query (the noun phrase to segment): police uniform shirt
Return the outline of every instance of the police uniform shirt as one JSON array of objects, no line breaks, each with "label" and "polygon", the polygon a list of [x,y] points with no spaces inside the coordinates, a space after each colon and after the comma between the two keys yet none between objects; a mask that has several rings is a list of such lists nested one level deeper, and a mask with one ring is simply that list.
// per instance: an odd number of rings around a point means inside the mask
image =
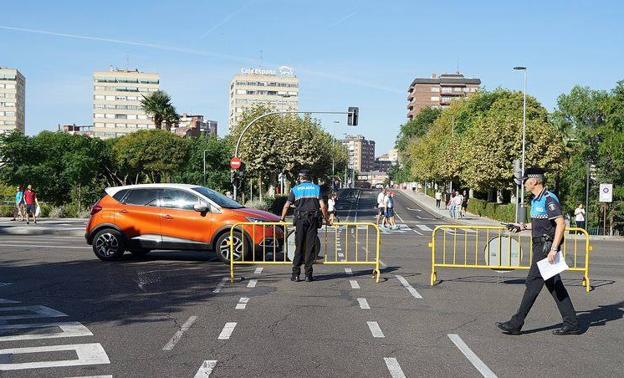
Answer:
[{"label": "police uniform shirt", "polygon": [[289,202],[294,204],[298,211],[317,211],[320,207],[320,187],[312,182],[305,181],[291,189],[288,198]]},{"label": "police uniform shirt", "polygon": [[561,217],[562,215],[561,207],[558,199],[555,195],[544,188],[539,195],[532,199],[531,204],[531,212],[530,210],[532,235],[534,237],[540,237],[543,235],[548,235],[552,238],[554,238],[556,225],[555,219]]}]

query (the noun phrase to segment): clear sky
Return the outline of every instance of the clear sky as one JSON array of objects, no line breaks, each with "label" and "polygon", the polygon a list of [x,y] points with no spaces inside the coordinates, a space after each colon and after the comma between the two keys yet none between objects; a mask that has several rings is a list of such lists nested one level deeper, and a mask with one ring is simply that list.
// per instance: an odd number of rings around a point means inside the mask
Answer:
[{"label": "clear sky", "polygon": [[521,74],[512,70],[515,65],[528,66],[528,90],[550,110],[556,105],[556,97],[577,84],[608,90],[624,77],[624,3],[617,1],[355,1],[303,0],[153,1],[3,1],[0,7],[0,65],[19,69],[27,79],[26,132],[33,135],[44,129],[54,130],[59,123],[91,124],[92,111],[92,72],[112,66],[138,68],[142,71],[161,73],[161,88],[171,95],[178,112],[199,113],[219,122],[220,136],[227,131],[228,84],[231,79],[243,67],[275,68],[281,65],[291,65],[300,79],[300,110],[342,110],[352,105],[360,107],[360,126],[356,129],[346,127],[344,117],[321,117],[324,126],[339,137],[348,132],[361,134],[377,143],[376,156],[392,148],[400,125],[406,121],[407,89],[413,78],[458,70],[469,76],[480,78],[487,89],[502,87],[521,89]]}]

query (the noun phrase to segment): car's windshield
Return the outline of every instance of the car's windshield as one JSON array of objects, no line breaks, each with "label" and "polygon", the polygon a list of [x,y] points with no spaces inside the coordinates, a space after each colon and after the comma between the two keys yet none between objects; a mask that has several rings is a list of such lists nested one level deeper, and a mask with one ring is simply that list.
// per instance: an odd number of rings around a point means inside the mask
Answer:
[{"label": "car's windshield", "polygon": [[235,209],[245,207],[233,200],[213,190],[203,187],[194,187],[191,189],[201,194],[217,204],[218,205],[224,208]]}]

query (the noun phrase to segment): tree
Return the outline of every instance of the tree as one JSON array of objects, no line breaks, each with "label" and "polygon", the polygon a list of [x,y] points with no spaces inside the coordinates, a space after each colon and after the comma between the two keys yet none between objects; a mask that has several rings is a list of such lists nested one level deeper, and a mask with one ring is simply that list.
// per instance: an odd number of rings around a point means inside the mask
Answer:
[{"label": "tree", "polygon": [[401,152],[406,151],[408,144],[412,138],[418,138],[424,136],[434,121],[438,118],[442,112],[442,110],[437,108],[425,107],[411,120],[401,126],[395,145],[396,148]]},{"label": "tree", "polygon": [[[230,171],[229,162],[232,155],[232,146],[229,139],[222,139],[215,137],[208,138],[194,138],[189,141],[188,146],[188,159],[187,163],[182,165],[181,171],[173,176],[173,181],[182,183],[204,185],[212,189],[220,191],[230,190]],[[204,181],[204,150],[206,161],[206,181]]]},{"label": "tree", "polygon": [[170,96],[165,91],[158,90],[147,96],[143,96],[141,103],[142,108],[145,112],[147,114],[152,117],[155,125],[157,129],[161,129],[164,121],[167,130],[170,130],[171,126],[176,123],[179,118],[173,105],[172,105]]}]

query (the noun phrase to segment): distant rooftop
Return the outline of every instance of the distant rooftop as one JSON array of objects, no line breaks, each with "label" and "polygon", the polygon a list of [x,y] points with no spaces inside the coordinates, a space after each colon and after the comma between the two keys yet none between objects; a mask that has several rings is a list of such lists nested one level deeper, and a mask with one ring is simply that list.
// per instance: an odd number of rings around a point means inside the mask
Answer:
[{"label": "distant rooftop", "polygon": [[479,85],[481,84],[481,80],[477,78],[466,78],[462,73],[456,72],[458,73],[445,73],[440,75],[432,74],[431,78],[418,78],[414,79],[410,86],[411,88],[416,84],[470,84]]}]

